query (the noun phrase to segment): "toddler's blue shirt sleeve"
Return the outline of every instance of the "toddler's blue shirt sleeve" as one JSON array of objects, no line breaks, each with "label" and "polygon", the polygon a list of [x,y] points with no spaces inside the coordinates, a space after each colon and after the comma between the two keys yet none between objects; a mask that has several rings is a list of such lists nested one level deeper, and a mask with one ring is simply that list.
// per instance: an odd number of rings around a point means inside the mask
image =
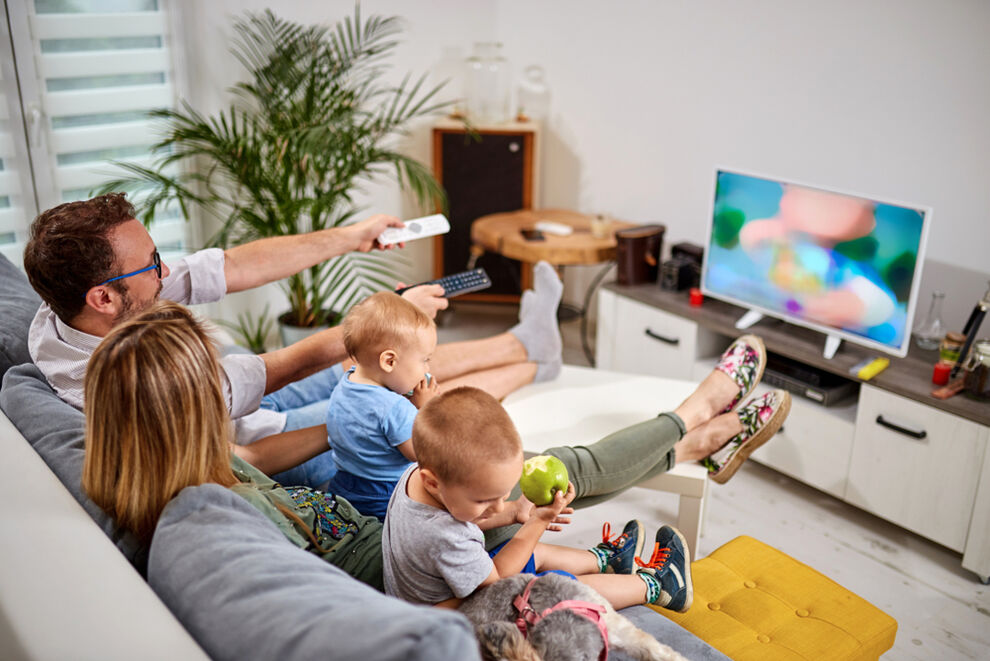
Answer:
[{"label": "toddler's blue shirt sleeve", "polygon": [[418,409],[405,397],[397,394],[394,398],[395,403],[386,413],[382,421],[382,431],[390,446],[395,447],[411,439],[413,425]]}]

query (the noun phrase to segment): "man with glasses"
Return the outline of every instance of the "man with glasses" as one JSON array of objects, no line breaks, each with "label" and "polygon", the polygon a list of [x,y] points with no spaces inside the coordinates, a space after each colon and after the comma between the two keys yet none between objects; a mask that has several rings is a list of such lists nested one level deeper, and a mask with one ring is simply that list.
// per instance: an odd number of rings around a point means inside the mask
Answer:
[{"label": "man with glasses", "polygon": [[[112,328],[162,298],[189,305],[220,301],[225,295],[276,281],[344,253],[382,248],[375,239],[388,227],[402,227],[401,220],[381,214],[351,225],[299,235],[263,239],[224,250],[207,248],[168,265],[162,263],[154,242],[121,192],[64,204],[44,212],[33,223],[23,262],[31,284],[45,301],[34,318],[28,339],[31,356],[59,397],[77,408],[83,408],[83,381],[90,354]],[[225,398],[235,424],[238,443],[247,444],[274,434],[323,424],[329,394],[343,373],[338,363],[346,358],[340,328],[332,328],[289,346],[260,356],[233,354],[223,357]],[[463,374],[509,364],[525,365],[530,382],[544,359],[535,355],[532,346],[548,347],[546,361],[560,365],[560,341],[555,318],[559,289],[553,297],[545,295],[516,329],[482,340],[450,345],[446,356]],[[291,473],[277,476],[288,483],[316,486],[329,479],[332,463],[328,453]],[[402,294],[432,316],[447,305],[441,286],[414,287]],[[439,350],[433,358],[442,363],[445,351]]]}]

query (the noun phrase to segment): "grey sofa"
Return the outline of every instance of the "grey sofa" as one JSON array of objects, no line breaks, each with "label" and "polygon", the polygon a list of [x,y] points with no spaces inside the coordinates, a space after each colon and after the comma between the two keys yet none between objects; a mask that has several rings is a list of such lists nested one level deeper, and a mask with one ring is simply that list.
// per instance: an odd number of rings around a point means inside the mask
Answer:
[{"label": "grey sofa", "polygon": [[[316,557],[289,544],[270,521],[230,491],[212,484],[184,489],[164,511],[149,552],[90,501],[80,489],[84,426],[82,414],[58,399],[26,354],[27,327],[39,303],[20,272],[0,255],[0,407],[12,425],[0,416],[0,485],[0,511],[17,509],[25,530],[45,529],[58,541],[57,527],[70,518],[72,535],[34,554],[22,552],[38,540],[6,539],[0,547],[0,658],[196,658],[204,653],[214,659],[474,659],[479,655],[467,620],[457,613],[409,605],[373,590]],[[623,613],[655,636],[692,659],[726,659],[722,654],[655,612],[639,606]],[[23,511],[24,503],[39,500],[22,493],[36,485],[54,498]],[[81,538],[86,537],[89,556],[75,557]],[[35,600],[37,611],[24,611],[22,597]],[[62,576],[54,590],[50,578],[52,571]],[[107,593],[101,594],[90,587],[95,581]],[[53,570],[59,556],[67,559]]]}]

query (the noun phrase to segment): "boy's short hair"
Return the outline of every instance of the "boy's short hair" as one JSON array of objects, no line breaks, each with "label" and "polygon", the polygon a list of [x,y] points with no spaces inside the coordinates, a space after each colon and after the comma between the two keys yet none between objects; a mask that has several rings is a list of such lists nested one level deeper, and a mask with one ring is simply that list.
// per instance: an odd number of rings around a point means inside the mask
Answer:
[{"label": "boy's short hair", "polygon": [[342,324],[345,348],[349,356],[360,362],[376,361],[381,352],[387,349],[404,346],[410,339],[411,331],[431,327],[433,322],[427,314],[419,308],[393,292],[377,292],[351,309]]},{"label": "boy's short hair", "polygon": [[431,470],[440,480],[464,484],[486,463],[510,460],[522,454],[522,442],[513,422],[500,403],[491,395],[477,388],[462,386],[439,395],[428,402],[419,412],[414,423],[412,435],[413,446],[420,466]]}]

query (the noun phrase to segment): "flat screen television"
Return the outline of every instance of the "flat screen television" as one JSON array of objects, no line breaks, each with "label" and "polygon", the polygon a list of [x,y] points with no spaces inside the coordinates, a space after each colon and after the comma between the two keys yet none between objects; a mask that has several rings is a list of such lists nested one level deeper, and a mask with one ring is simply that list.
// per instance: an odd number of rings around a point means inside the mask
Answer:
[{"label": "flat screen television", "polygon": [[751,313],[741,320],[740,328],[765,314],[827,334],[825,353],[829,359],[843,339],[903,357],[908,351],[931,209],[718,168],[702,272],[702,289],[705,294],[749,309]]}]

